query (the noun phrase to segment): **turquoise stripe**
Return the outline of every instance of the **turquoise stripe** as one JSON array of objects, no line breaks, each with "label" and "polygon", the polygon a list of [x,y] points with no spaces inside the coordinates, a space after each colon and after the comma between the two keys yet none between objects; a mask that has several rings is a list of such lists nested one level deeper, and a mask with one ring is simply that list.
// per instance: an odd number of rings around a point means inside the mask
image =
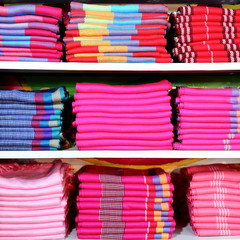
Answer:
[{"label": "turquoise stripe", "polygon": [[50,146],[50,141],[48,140],[42,140],[41,139],[40,144],[41,147]]},{"label": "turquoise stripe", "polygon": [[125,6],[123,5],[124,6],[118,5],[113,5],[111,6],[111,10],[112,12],[127,13],[135,13],[139,12],[139,5],[135,4],[130,5],[132,4]]}]

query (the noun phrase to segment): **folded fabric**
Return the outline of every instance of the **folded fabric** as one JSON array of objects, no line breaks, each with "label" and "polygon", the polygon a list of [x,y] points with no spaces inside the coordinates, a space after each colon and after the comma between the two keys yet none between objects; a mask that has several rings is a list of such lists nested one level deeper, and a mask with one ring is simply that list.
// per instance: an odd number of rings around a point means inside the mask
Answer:
[{"label": "folded fabric", "polygon": [[126,94],[131,94],[138,93],[136,94],[154,92],[163,91],[167,91],[171,89],[171,84],[170,82],[166,80],[162,80],[162,81],[151,83],[136,85],[111,85],[99,83],[77,83],[76,86],[76,91],[79,93],[109,93],[113,94],[117,93]]},{"label": "folded fabric", "polygon": [[33,104],[40,103],[48,104],[59,103],[67,99],[68,95],[68,94],[64,87],[60,87],[58,88],[54,88],[45,90],[33,91],[29,91],[9,90],[1,90],[0,93],[0,101],[5,101],[3,100],[12,101],[16,101],[28,103],[35,103]]},{"label": "folded fabric", "polygon": [[237,145],[225,145],[227,144],[221,145],[207,145],[209,144],[203,145],[190,145],[180,144],[176,142],[175,144],[174,142],[174,149],[179,150],[240,150],[240,147]]},{"label": "folded fabric", "polygon": [[129,183],[148,184],[163,184],[170,183],[170,176],[162,170],[161,169],[147,170],[140,170],[142,171],[131,169],[123,169],[103,167],[99,167],[91,165],[89,165],[84,167],[84,171],[77,175],[80,182],[91,182],[96,183],[100,182],[105,183],[125,183],[123,184]]},{"label": "folded fabric", "polygon": [[163,13],[167,13],[167,7],[163,5],[157,4],[158,5],[152,4],[138,4],[118,5],[106,5],[104,6],[91,4],[87,4],[76,2],[71,2],[71,10],[91,11],[102,12],[109,12],[126,13],[130,12],[131,13],[143,13],[145,12],[150,13],[154,12]]},{"label": "folded fabric", "polygon": [[200,15],[204,14],[215,15],[234,15],[232,16],[239,15],[240,13],[240,11],[238,10],[233,9],[221,8],[209,6],[200,6],[194,7],[182,6],[178,8],[178,12],[182,14],[183,15]]},{"label": "folded fabric", "polygon": [[121,36],[138,35],[143,36],[150,35],[163,34],[163,28],[155,29],[150,29],[152,28],[146,29],[142,29],[137,26],[139,25],[133,25],[130,29],[128,26],[128,29],[112,29],[107,27],[109,26],[99,26],[92,29],[87,26],[88,28],[83,29],[79,30],[66,30],[66,36],[68,37],[72,37],[101,36]]},{"label": "folded fabric", "polygon": [[0,19],[0,23],[23,23],[38,22],[42,23],[57,24],[59,20],[50,16],[48,17],[44,16],[34,15],[29,14],[29,15],[10,16],[1,16]]}]

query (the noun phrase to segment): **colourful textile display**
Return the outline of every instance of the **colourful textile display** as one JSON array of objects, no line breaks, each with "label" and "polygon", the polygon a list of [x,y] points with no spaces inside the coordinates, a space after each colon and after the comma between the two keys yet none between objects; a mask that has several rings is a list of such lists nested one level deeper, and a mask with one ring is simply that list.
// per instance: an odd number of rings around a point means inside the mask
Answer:
[{"label": "colourful textile display", "polygon": [[[137,170],[95,166],[85,166],[78,174],[79,186],[79,193],[77,199],[77,203],[78,213],[76,217],[77,228],[76,228],[78,239],[166,239],[170,239],[175,228],[175,222],[173,218],[172,204],[172,196],[173,186],[171,182],[170,175],[161,169]],[[162,192],[161,196],[157,196],[159,191]]]},{"label": "colourful textile display", "polygon": [[60,87],[55,89],[42,90],[38,91],[10,90],[0,90],[0,150],[58,150],[61,146],[61,142],[63,138],[62,133],[64,104],[69,97],[68,93],[64,87]]},{"label": "colourful textile display", "polygon": [[[21,4],[23,5],[9,6],[1,6],[0,9],[0,61],[19,61],[42,62],[58,62],[62,61],[63,54],[62,45],[60,41],[60,24],[62,20],[62,9],[60,8],[41,5]],[[47,50],[51,50],[51,52],[44,51]]]},{"label": "colourful textile display", "polygon": [[229,164],[228,165],[222,164],[213,164],[213,165],[189,167],[181,169],[181,173],[182,173],[186,182],[186,186],[187,202],[189,210],[190,223],[195,234],[199,236],[209,236],[240,235],[239,228],[239,201],[237,200],[239,196],[239,187],[240,171],[239,165]]},{"label": "colourful textile display", "polygon": [[239,13],[239,9],[227,9],[219,7],[203,6],[181,6],[176,13],[172,13],[171,22],[173,27],[172,30],[174,44],[172,52],[174,58],[179,62],[191,63],[198,62],[198,63],[205,62],[240,62],[239,48],[240,38],[239,31],[240,27],[239,22],[240,18]]},{"label": "colourful textile display", "polygon": [[71,170],[69,165],[60,161],[55,161],[52,163],[38,163],[34,162],[26,164],[14,162],[0,164],[0,197],[0,239],[12,240],[15,239],[64,239],[70,231],[69,216],[70,218],[70,194],[73,188]]},{"label": "colourful textile display", "polygon": [[[101,5],[85,4],[78,2],[71,2],[69,16],[69,21],[66,28],[64,40],[66,47],[66,60],[70,62],[116,62],[129,63],[134,62],[147,63],[167,63],[172,61],[169,54],[166,49],[166,43],[165,34],[169,26],[168,17],[168,8],[160,4],[149,4]],[[103,53],[100,55],[95,53]],[[83,55],[80,53],[86,53]]]},{"label": "colourful textile display", "polygon": [[73,111],[76,115],[76,119],[73,124],[77,127],[76,144],[79,150],[132,150],[136,149],[141,150],[153,149],[157,150],[166,149],[172,149],[173,135],[173,127],[170,120],[171,116],[170,96],[168,96],[168,91],[171,89],[171,85],[166,79],[159,82],[137,85],[112,85],[93,83],[77,83],[76,88],[75,100],[73,103]]},{"label": "colourful textile display", "polygon": [[177,126],[178,142],[174,142],[174,149],[181,150],[239,150],[239,126],[238,128],[239,118],[238,114],[239,108],[239,89],[232,88],[220,89],[204,89],[198,88],[180,87],[178,90],[178,96],[176,99],[177,115],[178,113],[177,122],[178,120]]}]

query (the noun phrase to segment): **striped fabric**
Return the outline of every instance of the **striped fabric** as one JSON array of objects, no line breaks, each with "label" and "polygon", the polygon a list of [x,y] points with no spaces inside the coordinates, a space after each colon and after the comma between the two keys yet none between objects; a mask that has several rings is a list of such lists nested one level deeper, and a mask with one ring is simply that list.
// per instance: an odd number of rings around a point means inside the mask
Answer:
[{"label": "striped fabric", "polygon": [[[1,6],[0,9],[0,61],[19,61],[42,62],[58,62],[62,61],[62,44],[60,41],[60,24],[62,20],[62,9],[60,8],[41,5],[21,4],[14,6]],[[51,54],[43,50],[46,49],[52,50]]]},{"label": "striped fabric", "polygon": [[240,181],[239,165],[227,164],[212,164],[212,165],[188,167],[181,170],[181,172],[184,177],[186,186],[187,202],[189,210],[190,223],[195,234],[199,236],[222,236],[229,235],[227,236],[239,235],[240,230],[239,227],[239,203],[238,199],[239,195],[239,179]]},{"label": "striped fabric", "polygon": [[63,163],[60,161],[55,161],[52,163],[39,163],[33,162],[26,164],[14,162],[0,164],[0,225],[1,229],[0,234],[0,239],[6,239],[10,240],[17,239],[64,239],[68,234],[70,229],[69,218],[70,200],[72,185],[72,177],[70,165]]},{"label": "striped fabric", "polygon": [[[66,45],[66,59],[70,62],[116,62],[127,63],[132,62],[147,63],[166,63],[172,61],[169,54],[166,49],[166,41],[165,37],[166,31],[169,25],[168,18],[167,7],[160,4],[147,5],[143,4],[109,5],[100,5],[84,4],[77,2],[71,2],[69,16],[69,20],[65,34],[64,41]],[[152,46],[147,50],[145,49],[149,46]]]},{"label": "striped fabric", "polygon": [[0,92],[0,149],[3,150],[56,150],[61,148],[62,134],[62,124],[63,126],[62,116],[64,109],[64,104],[68,98],[68,93],[64,87],[60,87],[58,88],[38,91],[2,90]]},{"label": "striped fabric", "polygon": [[173,38],[174,42],[173,55],[177,61],[184,62],[240,62],[239,48],[240,38],[239,31],[240,27],[239,22],[240,18],[239,13],[239,9],[235,10],[215,7],[201,6],[183,6],[178,9],[177,13],[172,14],[172,19],[174,35]]},{"label": "striped fabric", "polygon": [[[173,218],[172,204],[172,197],[173,185],[171,184],[170,175],[160,169],[140,170],[112,168],[108,167],[85,166],[83,170],[77,175],[80,182],[79,189],[79,194],[77,198],[77,202],[78,214],[76,218],[77,228],[77,236],[81,239],[167,239],[171,238],[175,227],[175,222]],[[164,195],[169,197],[157,196],[160,188]]]},{"label": "striped fabric", "polygon": [[238,114],[239,108],[239,89],[234,88],[218,89],[215,88],[209,89],[181,87],[178,90],[178,96],[176,100],[176,103],[178,111],[178,125],[177,123],[178,141],[174,144],[174,148],[180,150],[239,150],[239,144],[240,140],[239,135],[239,118]]}]

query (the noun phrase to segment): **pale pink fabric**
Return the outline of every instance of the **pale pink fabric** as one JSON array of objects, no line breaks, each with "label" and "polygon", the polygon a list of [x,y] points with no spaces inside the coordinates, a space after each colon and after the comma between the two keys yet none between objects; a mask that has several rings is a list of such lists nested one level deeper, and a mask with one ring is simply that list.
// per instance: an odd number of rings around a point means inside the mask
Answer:
[{"label": "pale pink fabric", "polygon": [[181,87],[180,89],[179,87],[179,95],[183,95],[198,96],[232,96],[232,89],[223,89],[213,88],[209,89],[197,88]]}]

